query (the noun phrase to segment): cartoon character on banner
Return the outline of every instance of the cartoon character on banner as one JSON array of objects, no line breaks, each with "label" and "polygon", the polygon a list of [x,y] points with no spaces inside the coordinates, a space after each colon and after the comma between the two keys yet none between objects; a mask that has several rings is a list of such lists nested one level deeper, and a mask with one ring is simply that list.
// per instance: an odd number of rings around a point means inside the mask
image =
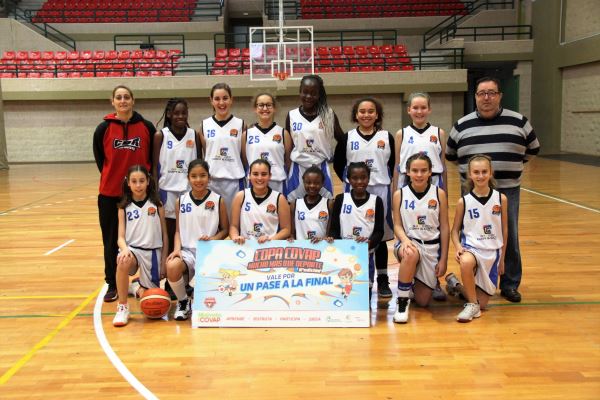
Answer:
[{"label": "cartoon character on banner", "polygon": [[227,292],[230,297],[237,289],[238,285],[236,279],[240,274],[239,270],[235,270],[221,268],[219,271],[221,275],[221,284],[219,287],[219,292]]},{"label": "cartoon character on banner", "polygon": [[340,285],[339,285],[342,289],[342,295],[346,300],[352,291],[354,276],[353,272],[348,268],[343,268],[339,271],[338,276],[340,280]]}]

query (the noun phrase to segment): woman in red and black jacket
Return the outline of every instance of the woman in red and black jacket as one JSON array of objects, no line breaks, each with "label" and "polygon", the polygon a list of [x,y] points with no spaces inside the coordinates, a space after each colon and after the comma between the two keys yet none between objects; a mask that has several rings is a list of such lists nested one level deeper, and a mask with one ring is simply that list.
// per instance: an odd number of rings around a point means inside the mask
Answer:
[{"label": "woman in red and black jacket", "polygon": [[129,168],[133,165],[140,164],[151,170],[152,164],[151,158],[153,137],[156,131],[155,126],[133,110],[134,100],[132,91],[127,86],[119,85],[113,89],[111,103],[116,111],[105,116],[103,121],[95,130],[93,140],[93,150],[96,163],[101,174],[98,200],[99,218],[104,248],[105,278],[108,289],[103,301],[110,302],[117,299],[116,284],[116,260],[118,249],[117,243],[118,231],[118,213],[117,204],[120,200],[122,184]]}]

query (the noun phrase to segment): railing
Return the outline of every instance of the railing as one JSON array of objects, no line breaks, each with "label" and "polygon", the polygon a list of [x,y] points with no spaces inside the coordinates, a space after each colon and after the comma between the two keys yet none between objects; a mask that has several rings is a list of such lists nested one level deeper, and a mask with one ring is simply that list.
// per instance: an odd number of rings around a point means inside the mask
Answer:
[{"label": "railing", "polygon": [[76,41],[71,37],[58,30],[46,23],[41,23],[33,22],[29,10],[23,10],[15,6],[11,11],[11,15],[18,21],[22,21],[29,24],[32,28],[40,33],[45,37],[49,39],[63,44],[72,50],[76,50]]},{"label": "railing", "polygon": [[502,40],[508,38],[525,39],[532,39],[532,25],[507,25],[505,26],[491,26],[469,27],[459,27],[451,26],[447,28],[439,33],[441,35],[440,42],[446,42],[454,38],[459,37],[472,38],[474,42],[481,38],[494,37],[498,37]]},{"label": "railing", "polygon": [[458,14],[450,16],[432,28],[425,32],[423,36],[423,48],[426,48],[429,41],[435,37],[440,36],[440,43],[442,43],[440,32],[444,31],[451,27],[458,27],[459,22],[471,16],[477,10],[483,9],[514,8],[514,0],[476,0],[478,1],[464,2],[465,7],[468,12],[467,14]]},{"label": "railing", "polygon": [[[431,50],[423,49],[419,51],[418,59],[413,57],[413,61],[416,69],[422,70],[425,67],[440,66],[449,67],[453,69],[464,69],[464,48],[449,48],[447,49],[435,49]],[[429,52],[431,54],[425,54]]]},{"label": "railing", "polygon": [[[289,18],[290,17],[296,18],[300,16],[300,12],[301,8],[299,0],[283,0],[284,16]],[[269,20],[274,19],[278,19],[279,15],[279,0],[264,0],[263,9],[265,14]]]},{"label": "railing", "polygon": [[185,36],[181,34],[173,34],[169,35],[165,34],[142,35],[131,34],[133,35],[115,35],[113,38],[113,46],[114,50],[118,50],[119,48],[135,46],[144,49],[156,48],[158,46],[168,49],[179,49],[185,54]]},{"label": "railing", "polygon": [[[397,31],[392,29],[374,30],[326,30],[314,31],[314,43],[334,42],[338,45],[343,46],[348,43],[354,43],[358,42],[365,45],[374,45],[379,43],[375,42],[381,42],[380,44],[397,44]],[[213,36],[214,53],[219,48],[242,47],[249,47],[249,40],[248,33],[218,33]],[[300,37],[300,40],[310,41],[310,37],[306,34],[305,37]]]}]

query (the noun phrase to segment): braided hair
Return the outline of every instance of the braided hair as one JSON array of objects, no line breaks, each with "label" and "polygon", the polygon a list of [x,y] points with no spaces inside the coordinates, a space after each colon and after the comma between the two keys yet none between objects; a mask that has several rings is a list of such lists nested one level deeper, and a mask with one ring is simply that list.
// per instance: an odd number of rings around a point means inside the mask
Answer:
[{"label": "braided hair", "polygon": [[[161,121],[164,121],[163,127],[167,127],[171,130],[171,120],[169,116],[173,111],[178,104],[183,104],[188,110],[188,104],[186,100],[182,98],[174,97],[175,98],[170,98],[167,102],[164,112],[159,120],[156,125],[159,125]],[[189,127],[189,122],[186,126]]]}]

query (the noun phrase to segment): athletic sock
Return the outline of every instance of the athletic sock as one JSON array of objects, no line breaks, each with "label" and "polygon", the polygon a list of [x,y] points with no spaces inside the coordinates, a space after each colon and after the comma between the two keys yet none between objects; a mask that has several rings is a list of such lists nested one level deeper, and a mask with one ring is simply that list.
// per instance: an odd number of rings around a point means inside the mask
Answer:
[{"label": "athletic sock", "polygon": [[169,279],[169,283],[178,300],[180,301],[184,300],[188,298],[185,286],[185,281],[183,277],[182,277],[177,281],[170,281]]}]

